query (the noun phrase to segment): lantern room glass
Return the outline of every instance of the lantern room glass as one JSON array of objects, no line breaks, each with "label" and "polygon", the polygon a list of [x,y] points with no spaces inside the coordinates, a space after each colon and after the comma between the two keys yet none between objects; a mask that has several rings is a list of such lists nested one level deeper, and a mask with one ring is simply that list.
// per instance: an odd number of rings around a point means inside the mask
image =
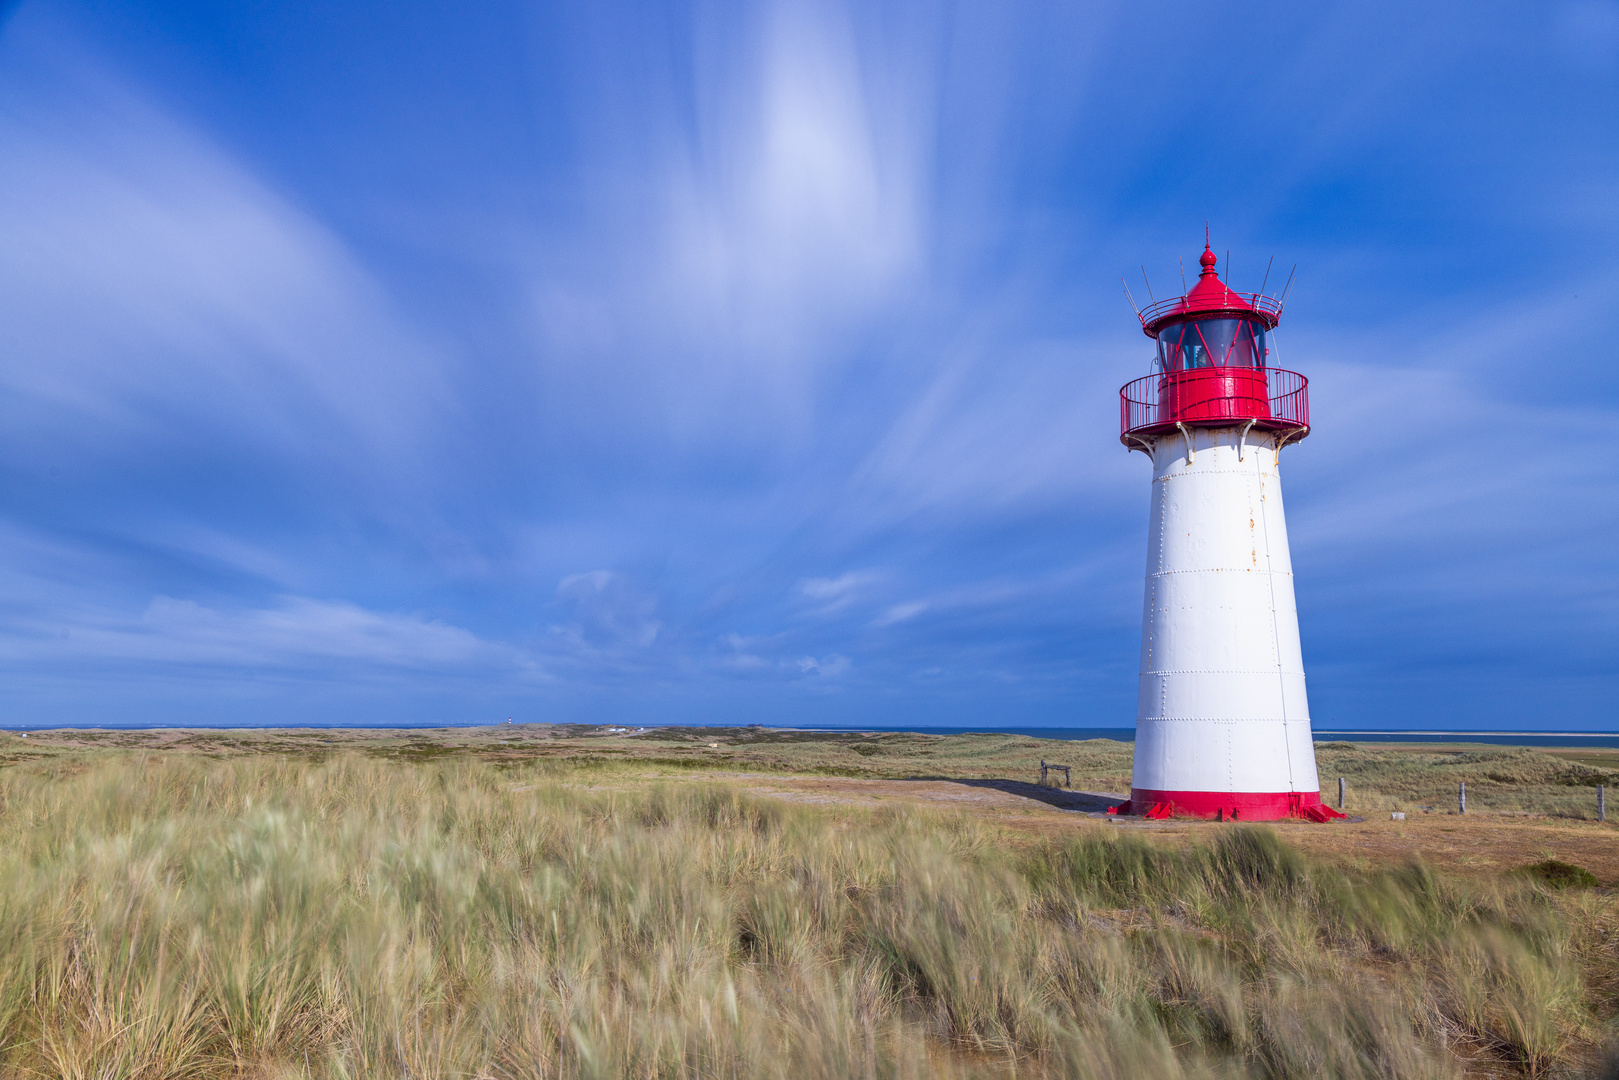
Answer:
[{"label": "lantern room glass", "polygon": [[1213,318],[1177,323],[1163,328],[1157,335],[1160,370],[1175,371],[1217,366],[1260,368],[1265,367],[1266,349],[1266,326],[1258,320],[1241,318]]}]

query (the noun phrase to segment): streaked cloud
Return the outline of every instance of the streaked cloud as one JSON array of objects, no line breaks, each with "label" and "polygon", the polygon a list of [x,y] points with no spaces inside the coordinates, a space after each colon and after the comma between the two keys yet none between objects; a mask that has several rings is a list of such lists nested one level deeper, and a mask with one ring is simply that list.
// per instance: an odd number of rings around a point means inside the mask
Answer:
[{"label": "streaked cloud", "polygon": [[511,648],[483,642],[465,630],[419,616],[371,612],[347,603],[288,596],[271,608],[227,611],[206,607],[194,601],[157,596],[134,619],[112,611],[77,611],[66,624],[13,624],[0,646],[12,663],[49,664],[100,662],[115,665],[133,663],[192,667],[322,669],[334,664],[426,671],[460,670],[468,666],[518,668],[526,664]]}]

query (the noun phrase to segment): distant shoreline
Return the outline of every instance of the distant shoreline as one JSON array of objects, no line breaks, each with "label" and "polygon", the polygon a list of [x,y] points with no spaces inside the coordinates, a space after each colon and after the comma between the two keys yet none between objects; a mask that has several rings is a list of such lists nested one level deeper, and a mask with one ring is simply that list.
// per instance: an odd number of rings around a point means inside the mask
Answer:
[{"label": "distant shoreline", "polygon": [[[1436,730],[1318,730],[1313,731],[1314,742],[1483,744],[1580,748],[1593,747],[1619,748],[1619,732],[1446,731]],[[914,732],[921,734],[1006,734],[1073,741],[1104,739],[1134,742],[1135,728],[1041,728],[1019,727],[992,728],[886,727],[816,727],[802,730],[831,731]]]},{"label": "distant shoreline", "polygon": [[[1577,748],[1604,747],[1619,749],[1619,732],[1564,732],[1451,730],[1346,730],[1320,729],[1313,732],[1315,742],[1478,744]],[[884,726],[862,725],[837,726],[763,725],[773,730],[806,732],[947,735],[977,734],[1018,736],[1066,741],[1105,739],[1133,743],[1135,727],[998,727]],[[41,726],[0,725],[0,732],[15,734],[54,731],[194,731],[220,734],[304,730],[335,731],[444,731],[492,729],[506,724],[406,724],[366,725],[306,724],[280,725],[104,725],[76,724]],[[675,728],[733,730],[747,725],[649,725],[644,728],[615,724],[583,724],[561,723],[554,726],[619,732]]]}]

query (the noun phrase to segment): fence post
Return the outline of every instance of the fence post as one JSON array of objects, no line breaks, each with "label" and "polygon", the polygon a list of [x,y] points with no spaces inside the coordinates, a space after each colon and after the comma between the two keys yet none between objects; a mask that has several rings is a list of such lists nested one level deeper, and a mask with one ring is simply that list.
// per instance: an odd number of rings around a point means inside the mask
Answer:
[{"label": "fence post", "polygon": [[1045,786],[1047,781],[1048,764],[1041,758],[1040,765],[1040,782],[1041,786]]},{"label": "fence post", "polygon": [[1606,812],[1605,785],[1597,785],[1597,818],[1600,823],[1606,820]]},{"label": "fence post", "polygon": [[1466,787],[1465,782],[1459,782],[1459,814],[1466,814]]},{"label": "fence post", "polygon": [[1338,808],[1341,810],[1346,808],[1346,782],[1344,777],[1338,777]]}]

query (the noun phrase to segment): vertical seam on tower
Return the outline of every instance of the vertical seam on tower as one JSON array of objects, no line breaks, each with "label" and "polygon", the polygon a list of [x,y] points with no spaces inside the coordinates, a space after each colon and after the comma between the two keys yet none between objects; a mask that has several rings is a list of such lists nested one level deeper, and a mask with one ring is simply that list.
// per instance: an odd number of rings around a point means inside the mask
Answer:
[{"label": "vertical seam on tower", "polygon": [[[1168,487],[1160,479],[1158,485],[1159,490],[1158,509],[1160,519],[1159,530],[1159,543],[1157,555],[1157,569],[1161,575],[1164,565],[1164,546],[1165,528],[1167,515],[1166,504]],[[1162,677],[1157,677],[1160,690],[1160,702],[1156,711],[1159,718],[1163,717],[1167,710],[1167,680]],[[1153,591],[1155,613],[1159,599],[1155,592],[1162,578],[1154,580]],[[1153,636],[1153,657],[1155,661],[1157,620],[1155,615],[1153,622],[1155,628]]]},{"label": "vertical seam on tower", "polygon": [[[1277,669],[1284,743],[1284,752],[1287,759],[1290,792],[1296,790],[1287,709],[1287,699],[1283,666],[1280,647],[1280,634],[1277,619],[1274,561],[1268,530],[1268,517],[1264,503],[1261,455],[1256,453],[1255,471],[1261,494],[1260,519],[1264,533],[1267,551],[1266,574],[1270,597],[1273,646]],[[1279,449],[1278,445],[1276,459],[1279,483]]]}]

